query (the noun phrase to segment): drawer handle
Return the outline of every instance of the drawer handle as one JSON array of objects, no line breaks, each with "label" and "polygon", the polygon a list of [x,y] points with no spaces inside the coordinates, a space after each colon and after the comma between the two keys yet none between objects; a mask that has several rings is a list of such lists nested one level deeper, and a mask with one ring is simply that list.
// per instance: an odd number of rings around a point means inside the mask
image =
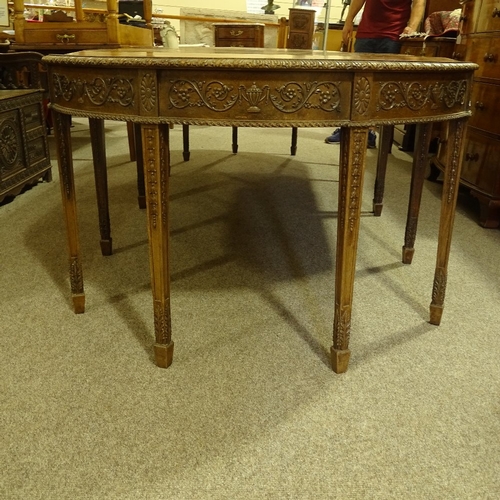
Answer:
[{"label": "drawer handle", "polygon": [[241,35],[245,32],[242,30],[230,30],[230,35],[236,37]]},{"label": "drawer handle", "polygon": [[479,157],[479,154],[477,153],[472,154],[470,153],[466,153],[465,157],[466,161],[478,161]]},{"label": "drawer handle", "polygon": [[476,109],[479,110],[484,110],[485,107],[483,102],[476,101],[475,106]]},{"label": "drawer handle", "polygon": [[486,53],[483,58],[485,62],[496,62],[497,58],[497,55],[495,54],[490,54]]},{"label": "drawer handle", "polygon": [[494,18],[496,17],[500,17],[500,9],[494,8],[492,13],[492,17]]},{"label": "drawer handle", "polygon": [[458,60],[459,61],[463,59],[463,54],[459,52],[453,52],[452,55],[452,59]]},{"label": "drawer handle", "polygon": [[74,40],[76,36],[74,35],[76,34],[66,34],[60,35],[62,34],[57,34],[56,37],[59,41],[60,40],[64,42],[68,42],[70,40]]},{"label": "drawer handle", "polygon": [[462,15],[459,17],[459,21],[464,21],[464,23],[467,19],[467,16],[466,15]]}]

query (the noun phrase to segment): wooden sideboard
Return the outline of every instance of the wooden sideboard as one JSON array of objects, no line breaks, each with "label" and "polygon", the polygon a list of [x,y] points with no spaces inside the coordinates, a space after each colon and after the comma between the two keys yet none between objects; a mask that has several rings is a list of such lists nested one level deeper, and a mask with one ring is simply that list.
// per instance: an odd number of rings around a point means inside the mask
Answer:
[{"label": "wooden sideboard", "polygon": [[[471,98],[472,108],[472,116],[467,127],[465,151],[461,179],[461,183],[470,189],[472,195],[478,199],[480,208],[479,222],[483,227],[494,228],[500,226],[500,121],[498,117],[500,113],[500,0],[465,0],[462,5],[461,26],[460,34],[453,56],[457,60],[470,61],[478,64],[479,68],[475,73],[473,90]],[[447,153],[447,143],[443,142],[434,163],[439,169],[443,170],[443,159]]]},{"label": "wooden sideboard", "polygon": [[41,179],[51,181],[51,171],[42,100],[43,95],[41,90],[0,90],[0,203],[8,196],[14,196],[20,193],[25,186],[35,184]]},{"label": "wooden sideboard", "polygon": [[[33,4],[29,4],[23,0],[13,0],[14,14],[15,42],[12,46],[12,50],[33,50],[44,53],[68,52],[88,48],[97,48],[127,46],[153,46],[153,31],[151,27],[145,28],[119,22],[118,0],[109,0],[96,3],[102,4],[102,8],[83,8],[84,0],[74,0],[74,7],[52,6],[43,0]],[[45,4],[50,9],[57,9],[57,21],[48,21],[45,16],[41,22],[33,22],[26,20],[24,16],[25,8],[34,8],[42,10]],[[151,0],[144,0],[144,16],[147,21],[151,21],[152,4]]]},{"label": "wooden sideboard", "polygon": [[261,23],[213,23],[214,33],[214,43],[216,47],[264,47],[264,31],[265,25]]}]

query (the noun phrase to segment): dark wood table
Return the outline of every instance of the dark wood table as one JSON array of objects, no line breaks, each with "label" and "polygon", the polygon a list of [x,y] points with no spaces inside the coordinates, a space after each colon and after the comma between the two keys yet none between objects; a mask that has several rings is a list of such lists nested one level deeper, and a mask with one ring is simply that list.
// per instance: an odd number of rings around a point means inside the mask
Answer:
[{"label": "dark wood table", "polygon": [[[91,118],[101,133],[94,136],[94,153],[101,207],[100,224],[104,228],[103,253],[112,252],[107,211],[103,119],[122,120],[140,124],[143,156],[154,312],[155,358],[158,366],[167,367],[172,363],[173,347],[171,327],[169,266],[169,128],[170,124],[254,127],[342,127],[340,158],[333,342],[331,353],[332,369],[339,374],[348,368],[355,269],[368,129],[374,126],[388,127],[401,123],[418,123],[418,146],[415,153],[403,261],[411,262],[432,122],[447,122],[449,151],[443,187],[436,267],[430,309],[430,323],[439,325],[442,315],[447,277],[447,268],[463,150],[465,126],[470,113],[468,105],[475,64],[444,59],[401,55],[384,55],[277,49],[178,48],[128,49],[86,51],[65,55],[54,55],[43,58],[48,68],[51,99],[57,143],[62,195],[69,244],[71,289],[75,313],[83,313],[85,300],[77,223],[70,127],[71,115]],[[380,147],[380,155],[386,155],[388,147]]]}]

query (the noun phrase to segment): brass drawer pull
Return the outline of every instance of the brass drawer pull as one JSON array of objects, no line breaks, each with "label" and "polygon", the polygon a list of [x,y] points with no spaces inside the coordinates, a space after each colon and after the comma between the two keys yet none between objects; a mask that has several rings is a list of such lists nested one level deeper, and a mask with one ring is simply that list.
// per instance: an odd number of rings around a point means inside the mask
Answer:
[{"label": "brass drawer pull", "polygon": [[465,157],[466,161],[478,161],[479,159],[479,154],[477,153],[472,154],[470,153],[466,153]]},{"label": "brass drawer pull", "polygon": [[64,42],[68,42],[69,40],[73,40],[76,38],[75,34],[66,34],[60,35],[62,34],[57,34],[56,37],[59,40]]},{"label": "brass drawer pull", "polygon": [[496,54],[486,53],[483,58],[485,62],[496,62],[497,58],[497,56]]},{"label": "brass drawer pull", "polygon": [[475,106],[476,109],[479,110],[484,110],[485,107],[483,102],[476,101]]},{"label": "brass drawer pull", "polygon": [[452,55],[452,59],[454,59],[460,61],[463,59],[464,55],[460,52],[453,52]]},{"label": "brass drawer pull", "polygon": [[500,17],[500,9],[494,8],[492,13],[492,17],[494,18],[496,17]]},{"label": "brass drawer pull", "polygon": [[230,35],[236,37],[237,37],[243,34],[245,32],[242,30],[230,30]]}]

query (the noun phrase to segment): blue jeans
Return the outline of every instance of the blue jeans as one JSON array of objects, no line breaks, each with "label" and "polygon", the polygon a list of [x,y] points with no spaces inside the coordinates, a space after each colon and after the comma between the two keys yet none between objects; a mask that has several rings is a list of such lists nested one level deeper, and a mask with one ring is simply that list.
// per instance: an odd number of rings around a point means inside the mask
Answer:
[{"label": "blue jeans", "polygon": [[356,39],[354,47],[355,52],[374,53],[393,53],[395,54],[400,53],[401,42],[385,38],[362,38],[360,39]]}]

